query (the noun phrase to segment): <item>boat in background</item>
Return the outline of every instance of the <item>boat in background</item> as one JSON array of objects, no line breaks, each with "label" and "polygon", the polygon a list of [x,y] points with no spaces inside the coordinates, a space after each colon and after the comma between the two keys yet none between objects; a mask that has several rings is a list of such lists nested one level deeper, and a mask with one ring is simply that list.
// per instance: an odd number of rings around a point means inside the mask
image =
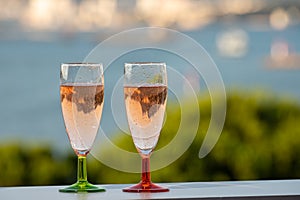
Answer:
[{"label": "boat in background", "polygon": [[271,44],[271,46],[270,55],[265,58],[265,65],[267,68],[276,69],[300,69],[300,54],[294,51],[291,51],[291,48],[289,44],[285,41],[276,41]]}]

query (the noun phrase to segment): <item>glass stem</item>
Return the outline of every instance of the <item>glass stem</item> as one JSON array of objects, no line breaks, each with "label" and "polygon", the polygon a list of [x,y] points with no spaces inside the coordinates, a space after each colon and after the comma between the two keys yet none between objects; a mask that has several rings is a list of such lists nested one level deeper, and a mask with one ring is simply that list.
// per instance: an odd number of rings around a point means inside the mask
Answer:
[{"label": "glass stem", "polygon": [[143,156],[142,159],[142,185],[147,185],[151,184],[151,180],[150,167],[150,155],[146,155],[148,156]]},{"label": "glass stem", "polygon": [[87,175],[86,160],[86,156],[78,156],[78,165],[77,178],[78,182],[87,182]]}]

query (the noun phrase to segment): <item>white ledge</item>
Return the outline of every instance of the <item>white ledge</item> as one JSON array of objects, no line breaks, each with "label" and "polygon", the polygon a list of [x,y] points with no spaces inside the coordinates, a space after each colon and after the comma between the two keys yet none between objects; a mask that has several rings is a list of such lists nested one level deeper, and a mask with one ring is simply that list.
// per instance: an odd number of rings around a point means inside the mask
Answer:
[{"label": "white ledge", "polygon": [[25,187],[0,187],[0,199],[3,200],[77,200],[90,200],[113,199],[201,199],[212,200],[216,199],[233,200],[251,200],[255,199],[262,200],[300,200],[300,180],[273,180],[271,181],[240,181],[218,182],[195,182],[173,183],[164,183],[160,185],[168,186],[171,192],[157,193],[128,193],[122,192],[122,188],[131,185],[129,184],[122,184],[100,185],[106,189],[106,192],[92,193],[64,193],[58,192],[58,189],[65,186],[47,186]]}]

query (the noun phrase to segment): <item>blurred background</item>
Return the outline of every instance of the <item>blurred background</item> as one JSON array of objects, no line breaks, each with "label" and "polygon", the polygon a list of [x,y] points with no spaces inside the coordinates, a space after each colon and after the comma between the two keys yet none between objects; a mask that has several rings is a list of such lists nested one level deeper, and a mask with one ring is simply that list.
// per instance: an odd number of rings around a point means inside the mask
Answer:
[{"label": "blurred background", "polygon": [[[81,62],[98,43],[121,31],[134,28],[151,26],[171,28],[189,36],[202,45],[218,66],[227,91],[227,115],[223,133],[213,151],[203,159],[198,159],[198,152],[207,129],[210,117],[210,100],[202,84],[201,77],[194,77],[190,71],[181,66],[183,72],[197,90],[201,112],[201,119],[197,136],[190,148],[175,162],[169,166],[153,173],[153,180],[162,182],[267,179],[283,179],[300,178],[300,97],[300,2],[296,0],[169,0],[162,1],[136,0],[0,0],[0,90],[1,94],[0,107],[0,186],[25,185],[45,185],[70,184],[76,180],[76,158],[68,141],[61,114],[59,98],[59,65],[64,62]],[[88,168],[90,181],[97,183],[119,183],[138,182],[139,174],[124,173],[110,168],[90,157]],[[113,121],[110,105],[110,99],[106,99],[101,125],[105,133],[123,148],[135,152],[134,147],[128,135],[123,133]],[[173,122],[180,122],[180,111],[179,104],[169,99],[166,122],[157,149],[169,143],[177,132]],[[112,63],[123,68],[121,64],[124,60],[139,60],[139,53]],[[176,65],[177,59],[168,56],[169,66]],[[106,75],[112,77],[119,72],[111,70]],[[105,82],[110,93],[110,77]],[[159,38],[164,42],[168,43],[167,38]],[[106,51],[114,51],[115,46]],[[147,59],[147,51],[142,59]],[[156,54],[152,52],[153,60]]]}]

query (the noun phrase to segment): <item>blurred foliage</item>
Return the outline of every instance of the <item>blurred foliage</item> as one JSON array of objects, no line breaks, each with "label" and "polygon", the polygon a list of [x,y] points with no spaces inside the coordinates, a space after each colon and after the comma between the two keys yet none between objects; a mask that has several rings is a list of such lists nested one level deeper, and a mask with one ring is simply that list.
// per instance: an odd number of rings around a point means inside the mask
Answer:
[{"label": "blurred foliage", "polygon": [[[271,96],[263,95],[246,95],[239,93],[232,93],[227,95],[227,116],[222,134],[213,150],[204,159],[199,159],[198,154],[210,120],[210,98],[200,96],[199,106],[201,110],[201,118],[197,135],[189,149],[176,161],[170,165],[160,170],[151,173],[153,181],[158,182],[197,181],[230,180],[261,179],[281,179],[300,178],[300,125],[300,104],[289,100],[280,100]],[[33,146],[16,143],[0,144],[0,186],[25,185],[39,185],[70,184],[76,181],[76,155],[72,152],[61,154],[55,153],[51,147],[46,145]],[[94,183],[130,183],[139,181],[140,175],[117,171],[106,166],[89,156],[88,165],[88,176],[90,181]],[[169,143],[176,134],[180,120],[180,109],[177,103],[168,103],[167,118],[156,150]],[[136,152],[130,136],[123,134],[117,134],[121,137],[116,137],[114,143],[126,150]],[[193,116],[194,109],[190,109],[190,115]]]}]

